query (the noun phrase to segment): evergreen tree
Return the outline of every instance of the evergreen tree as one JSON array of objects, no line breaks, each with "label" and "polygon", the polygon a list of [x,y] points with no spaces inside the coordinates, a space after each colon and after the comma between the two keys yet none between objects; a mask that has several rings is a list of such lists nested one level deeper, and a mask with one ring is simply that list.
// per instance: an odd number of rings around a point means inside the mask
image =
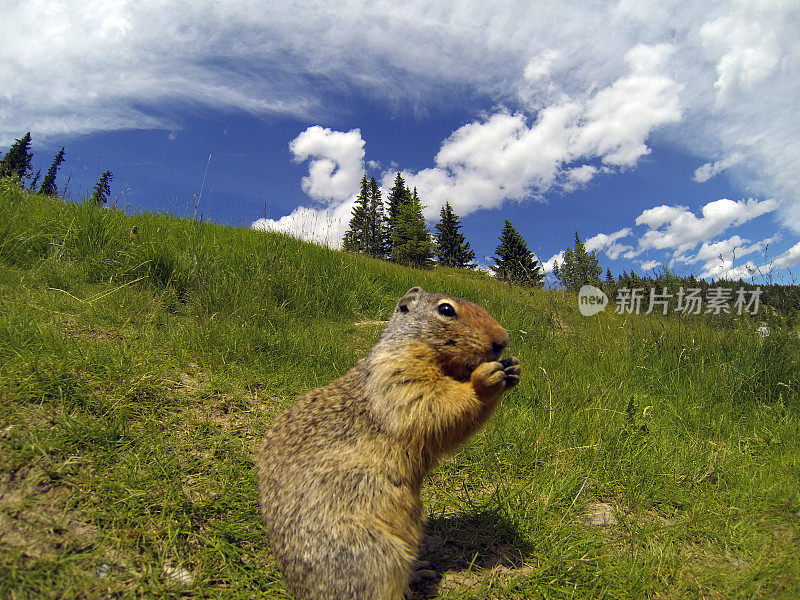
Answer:
[{"label": "evergreen tree", "polygon": [[499,238],[500,242],[495,251],[497,256],[491,258],[497,264],[492,268],[497,278],[503,281],[537,287],[543,287],[543,275],[539,263],[529,249],[523,237],[513,226],[507,218]]},{"label": "evergreen tree", "polygon": [[386,239],[387,243],[386,252],[389,257],[394,260],[392,249],[393,232],[396,226],[397,218],[401,208],[410,202],[412,195],[400,173],[398,172],[394,181],[394,184],[387,197],[387,204],[386,208],[387,212],[386,221]]},{"label": "evergreen tree", "polygon": [[435,251],[438,262],[444,266],[460,268],[474,268],[475,266],[472,262],[475,257],[475,252],[470,249],[470,244],[466,242],[463,234],[459,231],[461,223],[459,218],[447,201],[440,211],[441,220],[435,227],[439,233],[434,234],[436,244]]},{"label": "evergreen tree", "polygon": [[384,220],[383,206],[380,189],[374,177],[368,181],[365,172],[361,182],[361,189],[353,209],[349,228],[343,239],[343,249],[347,251],[365,254],[379,258],[385,258],[386,230]]},{"label": "evergreen tree", "polygon": [[399,263],[419,267],[430,267],[433,257],[433,242],[422,212],[422,205],[415,189],[409,202],[401,205],[396,216],[395,225],[391,232],[392,252],[392,259]]},{"label": "evergreen tree", "polygon": [[555,263],[553,272],[565,288],[572,291],[578,291],[582,286],[587,284],[600,287],[601,282],[600,277],[601,271],[595,250],[588,254],[584,245],[576,231],[575,238],[575,249],[569,248],[565,251],[562,263]]},{"label": "evergreen tree", "polygon": [[29,131],[25,136],[16,140],[12,145],[7,153],[0,162],[0,177],[17,176],[21,181],[29,176],[31,168],[32,154],[30,150],[31,140],[31,135]]},{"label": "evergreen tree", "polygon": [[57,194],[57,188],[55,182],[58,170],[64,159],[65,148],[63,146],[56,155],[43,180],[38,192],[46,195],[53,196]]},{"label": "evergreen tree", "polygon": [[377,258],[385,258],[387,229],[385,223],[383,204],[381,191],[374,177],[369,180],[369,201],[367,215],[367,254]]},{"label": "evergreen tree", "polygon": [[609,267],[606,272],[605,280],[603,284],[602,288],[607,295],[611,298],[615,297],[617,288],[616,282]]},{"label": "evergreen tree", "polygon": [[361,183],[361,189],[351,213],[351,219],[349,223],[349,227],[343,238],[343,250],[355,253],[367,253],[367,241],[369,225],[368,218],[370,199],[370,194],[369,183],[365,173],[362,178]]},{"label": "evergreen tree", "polygon": [[111,190],[110,189],[110,183],[113,178],[113,174],[109,171],[105,171],[101,175],[94,187],[90,201],[102,206],[108,201]]}]

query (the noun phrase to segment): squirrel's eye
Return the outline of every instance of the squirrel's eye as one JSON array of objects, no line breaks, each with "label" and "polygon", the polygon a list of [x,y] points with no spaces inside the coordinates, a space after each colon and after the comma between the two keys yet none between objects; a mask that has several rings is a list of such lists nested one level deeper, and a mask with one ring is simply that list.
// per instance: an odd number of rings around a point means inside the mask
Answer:
[{"label": "squirrel's eye", "polygon": [[443,303],[438,305],[437,310],[440,315],[448,317],[456,317],[456,312],[452,305],[447,303]]}]

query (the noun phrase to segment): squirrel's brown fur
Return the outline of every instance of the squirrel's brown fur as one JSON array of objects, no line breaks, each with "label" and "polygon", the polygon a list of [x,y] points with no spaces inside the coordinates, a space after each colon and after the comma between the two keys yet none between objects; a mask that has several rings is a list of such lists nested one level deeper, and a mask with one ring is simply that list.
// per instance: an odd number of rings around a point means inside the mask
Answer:
[{"label": "squirrel's brown fur", "polygon": [[256,455],[261,512],[272,547],[296,600],[401,600],[406,590],[425,523],[420,491],[424,476],[442,454],[458,446],[483,424],[496,407],[504,391],[519,382],[520,365],[516,359],[497,360],[508,342],[508,334],[482,307],[467,301],[412,288],[400,301],[378,343],[353,369],[330,384],[302,395],[291,409],[278,417]]}]

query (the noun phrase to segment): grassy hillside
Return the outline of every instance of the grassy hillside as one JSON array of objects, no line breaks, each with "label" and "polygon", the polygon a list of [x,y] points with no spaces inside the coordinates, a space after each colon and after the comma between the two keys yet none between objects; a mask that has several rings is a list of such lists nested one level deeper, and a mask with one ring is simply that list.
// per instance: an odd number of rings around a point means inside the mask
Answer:
[{"label": "grassy hillside", "polygon": [[798,339],[778,332],[761,342],[748,321],[719,324],[649,316],[579,315],[574,297],[559,292],[513,289],[481,274],[442,270],[422,272],[325,249],[286,237],[193,222],[164,215],[136,215],[25,194],[7,183],[0,184],[0,598],[98,598],[115,597],[288,598],[259,523],[251,452],[277,412],[290,405],[295,395],[343,374],[372,346],[397,299],[413,285],[468,298],[485,306],[513,335],[510,349],[524,364],[523,382],[508,396],[486,428],[429,476],[424,496],[429,512],[428,556],[445,575],[438,590],[417,589],[419,598],[800,598],[800,417]]}]

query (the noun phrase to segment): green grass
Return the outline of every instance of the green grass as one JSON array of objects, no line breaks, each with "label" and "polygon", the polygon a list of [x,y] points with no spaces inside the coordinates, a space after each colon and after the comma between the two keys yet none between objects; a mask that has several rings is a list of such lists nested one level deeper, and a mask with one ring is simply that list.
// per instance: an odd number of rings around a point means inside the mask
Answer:
[{"label": "green grass", "polygon": [[[136,215],[28,195],[4,181],[0,185],[0,598],[105,598],[109,597],[288,598],[259,522],[251,452],[275,415],[299,393],[343,374],[372,346],[397,299],[412,285],[465,297],[484,305],[512,334],[511,352],[521,358],[525,376],[484,430],[430,474],[423,496],[430,514],[427,555],[445,575],[438,591],[418,590],[418,598],[800,598],[800,397],[799,341],[784,331],[759,341],[749,321],[712,322],[606,314],[584,319],[570,294],[510,288],[482,274],[448,270],[416,271],[307,244],[288,237],[193,222],[164,215]],[[604,507],[612,512],[614,525],[592,526],[587,515]]]}]

